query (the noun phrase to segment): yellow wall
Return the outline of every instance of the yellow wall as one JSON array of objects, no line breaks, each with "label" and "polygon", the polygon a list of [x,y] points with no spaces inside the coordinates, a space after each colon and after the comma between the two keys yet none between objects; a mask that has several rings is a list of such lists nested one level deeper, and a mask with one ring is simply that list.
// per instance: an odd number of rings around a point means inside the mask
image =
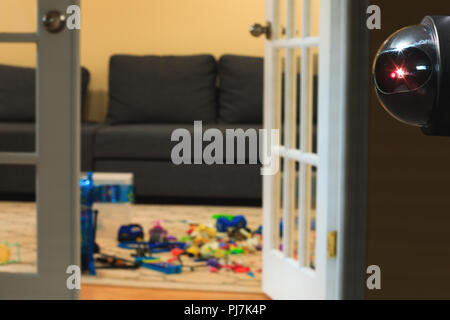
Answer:
[{"label": "yellow wall", "polygon": [[[92,120],[102,120],[106,114],[107,96],[108,60],[111,54],[119,53],[138,54],[193,54],[210,53],[218,57],[225,53],[263,56],[264,41],[262,37],[257,39],[249,36],[248,27],[255,22],[264,22],[264,0],[129,0],[125,1],[115,0],[82,0],[82,28],[81,32],[82,58],[82,65],[87,67],[91,73],[91,77],[88,118]],[[0,31],[35,31],[36,17],[35,0],[0,0]],[[34,66],[35,56],[32,45],[12,45],[0,45],[0,63]],[[21,12],[20,16],[12,13]]]},{"label": "yellow wall", "polygon": [[[36,31],[36,18],[37,14],[36,7],[36,0],[0,0],[0,32],[32,32]],[[36,52],[34,44],[10,44],[0,43],[0,63],[5,64],[28,66],[34,67],[36,62]]]}]

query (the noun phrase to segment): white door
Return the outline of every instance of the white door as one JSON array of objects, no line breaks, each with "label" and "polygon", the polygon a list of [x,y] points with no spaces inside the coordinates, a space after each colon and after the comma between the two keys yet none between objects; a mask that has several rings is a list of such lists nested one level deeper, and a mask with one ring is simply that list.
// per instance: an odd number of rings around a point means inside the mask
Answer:
[{"label": "white door", "polygon": [[342,187],[344,148],[344,72],[346,66],[345,55],[345,25],[348,2],[344,0],[266,0],[266,15],[271,27],[271,35],[267,37],[265,49],[264,125],[266,129],[280,129],[280,140],[274,142],[280,158],[280,169],[276,175],[264,176],[263,199],[264,225],[263,268],[263,291],[276,299],[340,299],[340,289],[341,260],[340,251],[336,251],[342,226],[339,222],[343,201],[344,192]]},{"label": "white door", "polygon": [[[37,52],[36,71],[36,151],[28,153],[0,152],[0,165],[9,165],[36,166],[37,245],[37,269],[35,273],[16,273],[6,272],[0,273],[0,299],[73,299],[78,297],[78,290],[68,290],[66,283],[68,276],[65,272],[70,265],[80,265],[79,236],[79,149],[80,90],[79,31],[63,28],[58,32],[50,32],[44,27],[43,17],[54,10],[64,15],[69,5],[79,5],[79,0],[38,0],[36,4],[38,17],[36,32],[26,33],[0,33],[0,43],[35,43]],[[57,31],[59,14],[48,14],[46,22]],[[10,12],[12,16],[18,12]]]}]

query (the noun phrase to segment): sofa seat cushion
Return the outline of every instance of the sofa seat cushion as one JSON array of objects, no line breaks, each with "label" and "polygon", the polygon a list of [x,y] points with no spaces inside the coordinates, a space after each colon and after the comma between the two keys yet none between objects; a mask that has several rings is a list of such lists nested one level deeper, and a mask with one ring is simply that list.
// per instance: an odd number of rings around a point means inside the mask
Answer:
[{"label": "sofa seat cushion", "polygon": [[[0,152],[35,152],[35,127],[34,123],[22,122],[0,122]],[[81,169],[84,171],[88,171],[93,169],[93,152],[95,137],[97,130],[100,126],[99,124],[82,123],[81,142]]]},{"label": "sofa seat cushion", "polygon": [[0,152],[31,152],[35,151],[35,127],[34,123],[20,122],[0,122]]},{"label": "sofa seat cushion", "polygon": [[225,55],[220,58],[218,66],[219,84],[219,121],[232,124],[241,123],[262,123],[263,105],[263,58],[231,55]]},{"label": "sofa seat cushion", "polygon": [[[5,65],[0,65],[0,121],[22,122],[31,122],[35,120],[35,108],[36,104],[35,83],[35,68],[20,67]],[[82,108],[85,108],[85,104],[90,76],[89,71],[82,67],[81,74]]]},{"label": "sofa seat cushion", "polygon": [[215,121],[216,113],[216,62],[213,56],[209,55],[183,56],[145,56],[115,55],[110,58],[109,91],[110,97],[107,118],[108,122],[116,124],[121,123],[187,123],[197,120],[201,120],[211,122]]},{"label": "sofa seat cushion", "polygon": [[[171,159],[172,148],[180,142],[176,141],[171,141],[172,132],[177,129],[182,128],[189,131],[191,138],[191,151],[192,159],[194,159],[193,144],[194,146],[194,124],[187,125],[181,124],[137,124],[135,125],[124,125],[102,126],[97,133],[95,147],[95,159],[128,160],[136,159],[167,160]],[[249,129],[256,129],[256,135],[258,138],[258,130],[262,126],[257,124],[236,125],[222,124],[203,124],[202,128],[203,132],[211,128],[216,128],[222,132],[225,146],[225,135],[226,129],[234,129],[239,128],[245,131]],[[246,145],[245,159],[248,159],[248,141]],[[211,142],[207,141],[202,143],[203,147],[207,146]],[[223,153],[225,158],[225,151]]]}]

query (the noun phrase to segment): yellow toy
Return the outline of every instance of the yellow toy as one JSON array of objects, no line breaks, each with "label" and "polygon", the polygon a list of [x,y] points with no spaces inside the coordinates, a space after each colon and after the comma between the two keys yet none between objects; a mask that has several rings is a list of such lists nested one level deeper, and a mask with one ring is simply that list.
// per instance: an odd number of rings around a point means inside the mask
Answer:
[{"label": "yellow toy", "polygon": [[[20,263],[21,259],[20,254],[20,245],[19,243],[15,243],[9,244],[7,241],[0,243],[0,265],[16,263]],[[12,258],[13,254],[12,253],[12,249],[15,248],[17,258],[14,261]]]},{"label": "yellow toy", "polygon": [[199,248],[196,246],[193,246],[189,247],[186,251],[189,255],[193,255],[192,256],[197,258],[199,256],[200,252]]},{"label": "yellow toy", "polygon": [[11,251],[9,247],[5,244],[0,244],[0,265],[5,264],[9,262],[11,257]]},{"label": "yellow toy", "polygon": [[198,246],[202,244],[208,243],[210,240],[215,239],[216,233],[216,231],[214,227],[203,225],[205,224],[200,224],[193,228],[193,229],[190,235],[193,239],[195,245]]},{"label": "yellow toy", "polygon": [[226,255],[227,254],[225,250],[221,249],[219,249],[215,251],[214,256],[215,258],[220,259],[224,258]]}]

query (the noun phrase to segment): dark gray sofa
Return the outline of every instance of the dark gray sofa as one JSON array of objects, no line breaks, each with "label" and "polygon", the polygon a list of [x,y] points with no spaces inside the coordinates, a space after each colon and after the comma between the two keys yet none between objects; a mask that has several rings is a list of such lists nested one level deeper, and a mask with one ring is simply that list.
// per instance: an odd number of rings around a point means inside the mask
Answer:
[{"label": "dark gray sofa", "polygon": [[[109,79],[109,104],[106,122],[102,124],[83,124],[82,135],[82,170],[92,170],[106,172],[134,172],[137,199],[197,199],[201,201],[210,199],[244,201],[261,201],[262,183],[259,164],[209,165],[205,164],[187,165],[174,165],[171,160],[171,151],[176,142],[171,141],[172,131],[182,127],[193,133],[193,121],[203,120],[203,129],[216,128],[224,132],[227,128],[260,129],[262,122],[262,99],[263,59],[258,58],[228,55],[221,57],[218,62],[211,55],[183,56],[139,56],[117,55],[111,57]],[[0,117],[0,151],[29,151],[34,148],[33,123],[3,122]],[[0,174],[5,174],[0,182],[0,193],[33,193],[33,173],[29,167],[25,172],[21,167],[0,167]],[[2,85],[0,80],[0,96]]]},{"label": "dark gray sofa", "polygon": [[[0,151],[5,152],[31,152],[35,151],[35,70],[31,68],[0,65]],[[0,165],[0,196],[4,198],[10,196],[33,195],[35,191],[35,170],[34,166]],[[93,169],[93,153],[95,134],[100,125],[92,123],[82,123],[81,150],[82,148],[81,165],[81,169],[87,171]],[[82,103],[82,107],[85,108],[85,104],[90,76],[88,69],[82,68],[81,73]]]},{"label": "dark gray sofa", "polygon": [[109,90],[110,100],[106,124],[97,131],[94,153],[94,167],[96,171],[117,172],[134,172],[137,197],[255,200],[261,200],[262,182],[259,164],[210,165],[204,164],[176,165],[171,162],[171,151],[176,142],[171,142],[171,133],[178,128],[185,128],[193,134],[193,121],[203,120],[203,132],[209,128],[216,128],[224,132],[227,128],[260,129],[262,124],[263,59],[243,56],[225,55],[217,62],[212,55],[182,56],[141,56],[117,55],[110,59]]}]

